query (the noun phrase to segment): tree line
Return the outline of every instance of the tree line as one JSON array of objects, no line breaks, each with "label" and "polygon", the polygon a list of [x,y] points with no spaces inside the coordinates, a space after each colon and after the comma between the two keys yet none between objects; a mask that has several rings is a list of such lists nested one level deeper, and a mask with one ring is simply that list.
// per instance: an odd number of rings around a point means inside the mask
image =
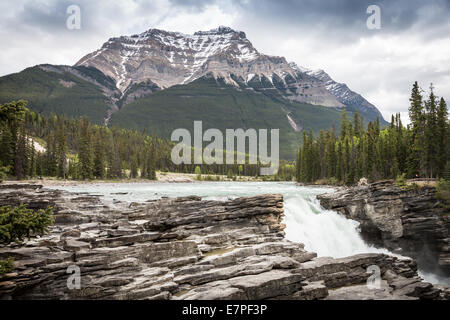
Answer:
[{"label": "tree line", "polygon": [[[174,144],[170,141],[148,134],[144,131],[128,130],[115,126],[111,128],[91,123],[86,117],[68,119],[64,116],[51,114],[47,117],[28,110],[26,101],[23,100],[0,105],[0,181],[7,176],[20,180],[25,178],[46,177],[54,177],[77,180],[138,178],[156,180],[156,171],[168,172],[193,173],[200,172],[205,175],[225,175],[232,178],[238,175],[249,176],[257,176],[260,171],[260,165],[241,164],[231,165],[210,164],[194,165],[185,164],[175,165],[171,160],[171,152]],[[284,161],[279,174],[271,179],[279,180],[292,179],[295,175],[295,167],[290,163]]]},{"label": "tree line", "polygon": [[450,173],[449,154],[449,138],[450,134],[447,105],[443,98],[438,99],[431,84],[428,96],[425,98],[417,82],[414,82],[411,94],[409,112],[411,123],[405,127],[401,122],[400,113],[392,117],[390,125],[381,129],[379,119],[368,124],[367,129],[363,124],[363,119],[356,111],[353,115],[353,120],[349,119],[344,109],[339,132],[335,128],[325,131],[321,131],[316,139],[311,131],[309,133],[303,132],[303,145],[298,151],[296,164],[296,179],[300,182],[311,183],[321,179],[325,183],[350,185],[356,183],[360,178],[365,177],[372,181],[395,178],[402,174],[410,178],[421,177],[434,178],[447,177]]}]

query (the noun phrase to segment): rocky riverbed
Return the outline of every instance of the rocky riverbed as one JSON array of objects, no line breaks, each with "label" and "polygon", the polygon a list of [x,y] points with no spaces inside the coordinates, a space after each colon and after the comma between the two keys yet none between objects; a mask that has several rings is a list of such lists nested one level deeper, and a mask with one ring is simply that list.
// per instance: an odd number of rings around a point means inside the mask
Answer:
[{"label": "rocky riverbed", "polygon": [[440,204],[440,200],[436,198],[436,188],[426,185],[413,189],[405,189],[397,187],[392,181],[383,181],[377,183],[345,189],[334,193],[320,195],[317,197],[325,208],[337,211],[352,219],[359,221],[362,236],[368,241],[404,255],[410,256],[416,259],[421,267],[450,278],[450,216]]},{"label": "rocky riverbed", "polygon": [[[282,195],[272,194],[223,201],[203,200],[197,197],[155,200],[144,203],[116,203],[114,208],[107,206],[99,196],[45,189],[38,185],[11,184],[0,186],[0,205],[16,205],[24,202],[32,209],[54,207],[55,224],[48,235],[30,240],[24,244],[0,247],[0,259],[14,257],[14,271],[0,279],[0,298],[7,299],[219,299],[450,299],[450,289],[423,282],[418,275],[416,261],[380,254],[364,254],[338,259],[319,257],[313,252],[307,252],[302,244],[284,240],[283,199]],[[72,271],[79,268],[81,284],[79,289],[68,286],[73,276]],[[367,279],[375,277],[367,270],[379,270],[381,278],[375,287],[367,285]]]}]

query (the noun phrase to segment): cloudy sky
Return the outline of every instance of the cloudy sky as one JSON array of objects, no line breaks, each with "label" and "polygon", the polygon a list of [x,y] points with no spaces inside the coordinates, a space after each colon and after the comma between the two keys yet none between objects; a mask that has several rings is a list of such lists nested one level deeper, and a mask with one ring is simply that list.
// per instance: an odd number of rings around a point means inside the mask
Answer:
[{"label": "cloudy sky", "polygon": [[[361,94],[380,109],[385,119],[390,119],[391,114],[401,112],[406,123],[409,93],[413,82],[417,80],[425,91],[433,83],[438,95],[450,100],[450,0],[421,1],[409,0],[366,1],[362,0],[331,0],[325,1],[303,0],[215,0],[204,1],[186,0],[25,0],[6,1],[0,0],[0,76],[20,71],[27,67],[43,63],[73,65],[84,55],[97,49],[110,37],[140,33],[151,28],[190,33],[200,30],[207,30],[223,25],[246,32],[248,38],[259,51],[266,54],[282,56],[302,66],[314,69],[325,69],[336,81],[347,83],[351,89]],[[71,5],[78,5],[81,9],[81,30],[70,30],[66,28],[67,8]],[[366,9],[371,5],[378,5],[381,10],[381,29],[370,30],[366,23],[369,16]]]}]

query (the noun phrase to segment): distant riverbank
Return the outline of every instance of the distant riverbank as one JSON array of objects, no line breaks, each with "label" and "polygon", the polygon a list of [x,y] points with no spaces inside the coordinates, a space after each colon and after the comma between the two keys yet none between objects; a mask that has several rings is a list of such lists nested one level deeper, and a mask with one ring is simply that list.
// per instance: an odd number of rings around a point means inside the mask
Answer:
[{"label": "distant riverbank", "polygon": [[[198,180],[196,174],[177,173],[169,172],[157,172],[157,180],[137,179],[123,179],[107,180],[109,179],[101,180],[75,180],[51,178],[46,177],[42,179],[35,179],[18,181],[16,180],[5,180],[4,184],[36,184],[46,186],[72,185],[89,184],[114,183],[158,183],[162,182],[173,183],[190,183],[202,181],[219,182],[227,182],[234,181],[233,179],[229,178],[225,175],[209,175],[205,174],[201,175],[202,180]],[[262,178],[246,176],[237,176],[235,182],[263,182]]]}]

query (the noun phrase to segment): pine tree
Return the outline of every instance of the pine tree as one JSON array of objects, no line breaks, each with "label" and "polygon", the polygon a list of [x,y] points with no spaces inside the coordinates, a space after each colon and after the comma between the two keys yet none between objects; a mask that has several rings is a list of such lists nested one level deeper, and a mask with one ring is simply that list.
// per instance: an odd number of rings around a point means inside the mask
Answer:
[{"label": "pine tree", "polygon": [[438,141],[437,132],[437,107],[436,98],[433,89],[433,85],[430,85],[430,91],[429,98],[425,104],[426,110],[425,121],[425,137],[424,141],[425,149],[424,147],[425,155],[425,170],[431,179],[434,175],[434,171],[438,167],[437,164]]},{"label": "pine tree", "polygon": [[363,131],[363,121],[362,116],[361,118],[356,110],[354,113],[353,127],[354,129],[354,134],[356,137],[360,137],[360,136]]},{"label": "pine tree", "polygon": [[82,118],[81,131],[79,145],[79,150],[80,170],[81,170],[80,174],[83,180],[89,179],[93,179],[93,173],[94,165],[93,161],[94,157],[93,153],[92,140],[89,123],[86,118]]},{"label": "pine tree", "polygon": [[111,172],[111,178],[116,179],[121,179],[122,177],[122,164],[119,151],[116,143],[113,143],[112,157]]},{"label": "pine tree", "polygon": [[399,172],[402,173],[406,173],[407,169],[406,165],[408,148],[407,147],[407,135],[405,135],[404,129],[401,121],[400,114],[399,112],[397,115],[396,113],[396,138],[397,152],[396,156],[398,163]]},{"label": "pine tree", "polygon": [[297,152],[296,163],[296,181],[300,182],[301,180],[301,150],[300,148]]},{"label": "pine tree", "polygon": [[326,150],[327,166],[327,177],[336,177],[336,137],[334,128],[332,128],[328,134],[328,138]]},{"label": "pine tree", "polygon": [[47,140],[47,147],[45,157],[44,170],[44,174],[47,176],[56,176],[57,172],[57,166],[56,145],[56,140],[53,134],[53,132],[51,132],[48,137]]},{"label": "pine tree", "polygon": [[43,158],[43,154],[39,153],[37,153],[36,156],[36,176],[41,177],[45,176],[44,175],[44,167],[43,162],[44,162]]},{"label": "pine tree", "polygon": [[28,175],[32,178],[36,177],[37,173],[37,169],[36,156],[37,158],[36,151],[34,145],[34,141],[30,139],[30,159],[29,164]]},{"label": "pine tree", "polygon": [[99,132],[95,139],[94,150],[94,177],[97,179],[104,179],[106,175],[105,166],[106,168],[106,154],[104,146]]},{"label": "pine tree", "polygon": [[155,170],[156,164],[156,150],[154,141],[149,141],[148,145],[147,160],[146,171],[147,169],[146,177],[147,179],[152,180],[156,180],[156,168]]},{"label": "pine tree", "polygon": [[67,175],[66,160],[67,162],[67,144],[66,139],[64,122],[61,120],[59,125],[58,127],[56,139],[57,141],[56,151],[57,163],[57,175],[60,179],[61,178],[65,179]]},{"label": "pine tree", "polygon": [[23,128],[19,130],[15,153],[14,170],[15,175],[18,180],[21,180],[25,178],[26,170],[26,146],[27,140]]},{"label": "pine tree", "polygon": [[347,114],[345,109],[343,109],[343,111],[341,113],[341,127],[340,136],[342,140],[346,135],[348,131],[348,126],[349,124],[347,118]]},{"label": "pine tree", "polygon": [[20,101],[8,103],[0,106],[0,123],[3,128],[2,135],[1,151],[5,152],[1,159],[4,164],[11,167],[13,175],[16,175],[19,180],[25,177],[27,163],[26,154],[26,137],[24,125],[25,119],[29,111],[26,107],[27,103],[26,101],[20,100]]},{"label": "pine tree", "polygon": [[5,167],[12,167],[14,163],[15,145],[13,141],[13,137],[9,128],[5,125],[3,125],[0,134],[0,160]]},{"label": "pine tree", "polygon": [[136,156],[132,156],[131,158],[130,169],[130,178],[134,179],[137,178],[138,174],[138,165]]},{"label": "pine tree", "polygon": [[336,171],[336,177],[338,181],[342,181],[343,179],[343,160],[342,143],[341,141],[337,141],[337,152]]},{"label": "pine tree", "polygon": [[424,165],[424,137],[425,117],[423,105],[423,98],[418,84],[416,80],[413,86],[410,99],[409,115],[411,122],[411,131],[412,131],[410,144],[411,148],[408,159],[408,176],[413,177],[418,175],[422,172]]},{"label": "pine tree", "polygon": [[441,97],[439,104],[437,112],[436,137],[437,135],[437,173],[440,177],[444,171],[450,155],[449,149],[450,147],[450,142],[449,138],[450,132],[448,120],[448,113],[447,106],[445,100]]}]

